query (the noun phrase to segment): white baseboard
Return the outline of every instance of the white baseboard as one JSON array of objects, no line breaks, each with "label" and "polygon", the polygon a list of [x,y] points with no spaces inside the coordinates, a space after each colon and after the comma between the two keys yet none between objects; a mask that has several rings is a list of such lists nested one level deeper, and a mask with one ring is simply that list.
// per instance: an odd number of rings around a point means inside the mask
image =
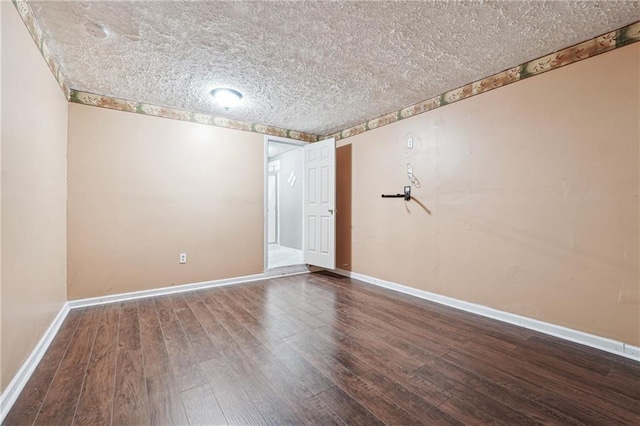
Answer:
[{"label": "white baseboard", "polygon": [[146,298],[209,288],[217,287],[263,280],[280,275],[294,275],[308,273],[310,271],[306,268],[301,268],[276,272],[274,271],[267,271],[266,273],[215,280],[154,289],[89,298],[72,300],[68,302],[69,308],[72,309],[91,306]]},{"label": "white baseboard", "polygon": [[68,303],[65,303],[32,351],[28,357],[22,365],[0,397],[0,424],[3,423],[5,418],[33,373],[54,338],[67,315],[70,309]]},{"label": "white baseboard", "polygon": [[561,326],[480,305],[437,294],[369,276],[336,268],[335,273],[374,285],[403,293],[444,305],[529,329],[618,355],[640,362],[640,347]]}]

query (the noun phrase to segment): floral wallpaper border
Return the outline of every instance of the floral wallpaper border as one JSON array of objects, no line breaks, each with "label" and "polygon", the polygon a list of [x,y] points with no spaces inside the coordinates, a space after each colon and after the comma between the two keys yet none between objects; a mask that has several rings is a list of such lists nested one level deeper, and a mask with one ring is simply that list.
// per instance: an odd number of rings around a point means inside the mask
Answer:
[{"label": "floral wallpaper border", "polygon": [[69,99],[70,91],[64,77],[64,74],[57,59],[53,55],[44,39],[42,31],[36,21],[32,10],[26,0],[12,0],[12,1],[35,43],[67,100]]},{"label": "floral wallpaper border", "polygon": [[159,117],[191,122],[238,130],[246,131],[288,138],[308,142],[315,142],[319,139],[317,135],[260,124],[252,123],[215,116],[203,113],[192,112],[174,108],[165,107],[139,102],[120,99],[112,97],[75,90],[71,90],[69,101],[81,104]]},{"label": "floral wallpaper border", "polygon": [[319,140],[334,138],[338,140],[357,135],[446,105],[552,70],[618,48],[640,41],[640,21],[614,31],[609,32],[578,44],[514,67],[415,104],[365,122],[330,135],[321,136]]},{"label": "floral wallpaper border", "polygon": [[12,0],[21,18],[67,100],[72,102],[160,117],[200,123],[220,127],[247,131],[299,140],[307,142],[314,142],[318,140],[317,135],[260,124],[246,122],[172,108],[125,100],[112,97],[84,92],[69,88],[64,78],[64,74],[58,61],[53,55],[44,39],[42,31],[35,19],[32,9],[26,0]]},{"label": "floral wallpaper border", "polygon": [[634,23],[548,55],[541,57],[449,91],[442,94],[373,119],[333,134],[321,136],[267,125],[234,120],[216,116],[122,99],[70,89],[67,84],[59,63],[52,54],[35,19],[32,11],[26,0],[12,0],[18,12],[52,73],[69,102],[186,121],[294,139],[309,142],[333,138],[337,141],[405,119],[518,81],[640,41],[640,22]]}]

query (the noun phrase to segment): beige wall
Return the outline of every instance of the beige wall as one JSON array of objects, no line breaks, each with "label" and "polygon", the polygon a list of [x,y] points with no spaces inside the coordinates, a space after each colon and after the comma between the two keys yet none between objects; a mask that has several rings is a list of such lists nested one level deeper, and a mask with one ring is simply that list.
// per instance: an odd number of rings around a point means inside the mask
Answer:
[{"label": "beige wall", "polygon": [[[69,300],[254,274],[263,272],[263,135],[74,104],[69,104],[68,186],[68,290]],[[180,266],[178,259],[181,252],[188,253],[188,262]]]},{"label": "beige wall", "polygon": [[1,143],[2,193],[1,220],[2,252],[1,324],[2,339],[1,386],[3,391],[32,350],[63,305],[66,299],[66,174],[67,106],[65,98],[12,4],[3,0],[1,4],[2,60],[2,118]]},{"label": "beige wall", "polygon": [[[338,156],[338,210],[343,214],[338,216],[338,267],[364,274],[633,344],[640,344],[640,288],[638,271],[639,241],[640,44],[635,44],[339,142]],[[397,199],[381,199],[380,194],[400,192],[407,183],[405,163],[410,162],[423,187],[413,191],[417,200],[407,204]],[[406,148],[406,139],[413,136],[415,147],[411,150]],[[349,200],[339,195],[343,190],[353,191]]]}]

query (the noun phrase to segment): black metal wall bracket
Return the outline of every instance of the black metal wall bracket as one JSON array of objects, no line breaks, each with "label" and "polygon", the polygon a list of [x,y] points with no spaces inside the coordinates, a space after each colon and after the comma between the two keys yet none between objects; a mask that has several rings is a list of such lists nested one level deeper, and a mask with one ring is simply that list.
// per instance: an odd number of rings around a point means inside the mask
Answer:
[{"label": "black metal wall bracket", "polygon": [[382,194],[381,197],[384,198],[404,198],[405,201],[410,201],[411,199],[411,186],[405,186],[404,189],[404,194],[395,194],[388,195]]}]

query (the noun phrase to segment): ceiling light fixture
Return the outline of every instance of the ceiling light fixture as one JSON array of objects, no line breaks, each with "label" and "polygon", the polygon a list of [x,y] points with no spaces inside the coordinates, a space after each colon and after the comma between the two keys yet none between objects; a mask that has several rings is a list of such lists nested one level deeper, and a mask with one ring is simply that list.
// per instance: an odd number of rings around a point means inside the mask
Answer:
[{"label": "ceiling light fixture", "polygon": [[236,105],[240,102],[243,97],[241,93],[233,89],[225,88],[216,88],[211,91],[212,95],[218,104],[227,110],[232,107]]}]

